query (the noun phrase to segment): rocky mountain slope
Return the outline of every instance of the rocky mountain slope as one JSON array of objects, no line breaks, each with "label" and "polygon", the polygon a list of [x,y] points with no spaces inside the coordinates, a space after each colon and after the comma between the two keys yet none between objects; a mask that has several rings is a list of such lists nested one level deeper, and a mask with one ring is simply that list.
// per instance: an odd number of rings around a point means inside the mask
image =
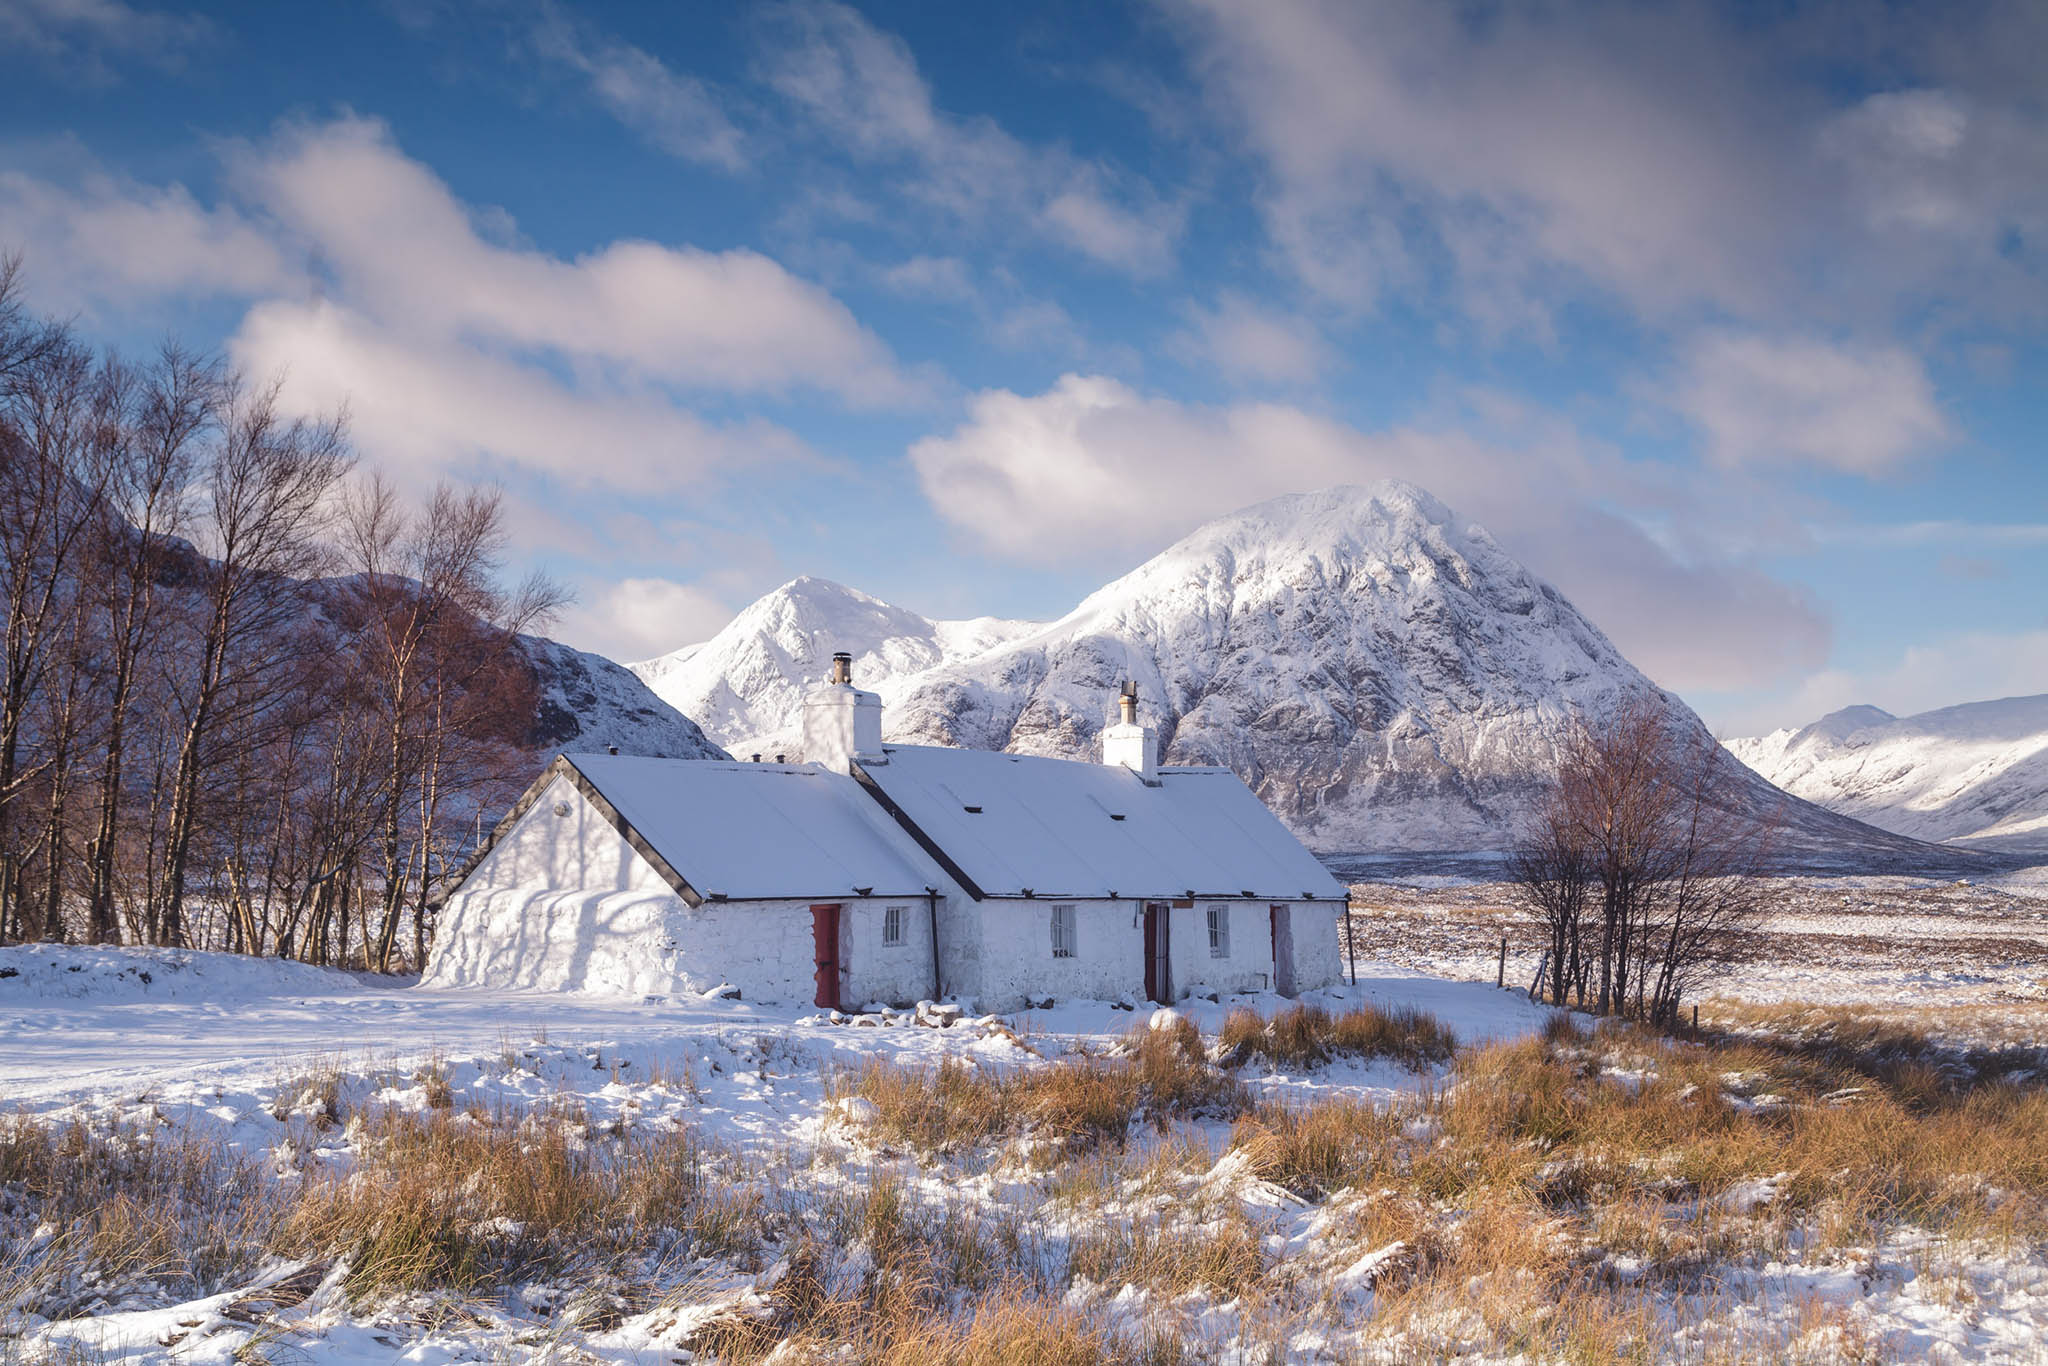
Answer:
[{"label": "rocky mountain slope", "polygon": [[539,756],[559,751],[599,751],[615,745],[622,754],[680,758],[723,758],[728,756],[690,718],[659,698],[635,673],[609,659],[541,637],[522,636],[520,645],[536,681],[539,698],[528,744]]},{"label": "rocky mountain slope", "polygon": [[1901,718],[1869,705],[1845,708],[1807,726],[1726,742],[1730,752],[1787,792],[1885,829],[1920,838],[2009,853],[2048,853],[2048,694],[1958,705]]},{"label": "rocky mountain slope", "polygon": [[[900,740],[1092,759],[1123,677],[1139,681],[1144,719],[1160,731],[1165,763],[1229,765],[1319,852],[1503,849],[1552,762],[1573,709],[1599,714],[1629,695],[1657,691],[1569,601],[1426,492],[1398,481],[1279,498],[1210,523],[1050,623],[934,623],[836,586],[801,579],[756,603],[709,643],[636,669],[737,752],[772,736],[776,748],[797,751],[802,692],[821,678],[832,648],[846,648],[882,667],[856,665],[856,681],[883,693],[885,735]],[[1784,809],[1788,849],[1808,857],[1913,858],[1917,845],[1778,794],[1759,779],[1746,798],[1756,809]],[[1706,729],[1679,704],[1686,722],[1708,744]],[[995,638],[977,649],[969,626]]]}]

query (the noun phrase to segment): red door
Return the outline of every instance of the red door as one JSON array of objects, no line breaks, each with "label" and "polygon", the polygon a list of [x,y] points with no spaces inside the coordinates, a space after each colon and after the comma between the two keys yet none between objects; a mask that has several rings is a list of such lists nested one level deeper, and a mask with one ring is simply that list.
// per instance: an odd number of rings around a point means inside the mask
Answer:
[{"label": "red door", "polygon": [[839,928],[841,907],[836,904],[812,906],[814,938],[815,980],[815,1004],[821,1008],[840,1009],[839,986],[840,977]]},{"label": "red door", "polygon": [[1145,950],[1145,989],[1148,1000],[1167,1005],[1171,988],[1169,968],[1169,916],[1166,908],[1158,903],[1146,903],[1143,917]]}]

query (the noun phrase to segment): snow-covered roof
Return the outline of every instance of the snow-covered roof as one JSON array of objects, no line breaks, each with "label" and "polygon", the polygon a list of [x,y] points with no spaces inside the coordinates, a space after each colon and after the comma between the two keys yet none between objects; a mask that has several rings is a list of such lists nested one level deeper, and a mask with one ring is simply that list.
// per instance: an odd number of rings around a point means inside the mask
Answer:
[{"label": "snow-covered roof", "polygon": [[1161,768],[1156,787],[1120,766],[983,751],[917,746],[885,746],[880,760],[859,760],[859,775],[920,838],[920,843],[972,893],[980,897],[1103,898],[1255,897],[1262,900],[1344,899],[1346,891],[1236,776],[1225,768]]},{"label": "snow-covered roof", "polygon": [[557,761],[580,779],[579,788],[610,806],[628,840],[689,899],[724,900],[826,899],[853,895],[914,896],[942,883],[942,876],[915,842],[849,777],[817,766],[661,759],[603,754],[574,754]]}]

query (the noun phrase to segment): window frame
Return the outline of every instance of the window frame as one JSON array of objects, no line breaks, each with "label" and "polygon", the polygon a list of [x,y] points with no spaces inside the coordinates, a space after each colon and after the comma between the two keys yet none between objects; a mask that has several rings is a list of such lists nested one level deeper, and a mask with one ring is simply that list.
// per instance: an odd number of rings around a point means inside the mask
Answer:
[{"label": "window frame", "polygon": [[1078,959],[1078,916],[1076,903],[1061,903],[1051,906],[1050,922],[1051,956],[1055,959]]},{"label": "window frame", "polygon": [[1209,956],[1213,959],[1227,959],[1231,956],[1230,939],[1230,906],[1225,903],[1211,903],[1206,908],[1207,925],[1209,944]]},{"label": "window frame", "polygon": [[884,947],[903,947],[907,942],[908,905],[886,905],[884,909],[882,932],[882,943]]}]

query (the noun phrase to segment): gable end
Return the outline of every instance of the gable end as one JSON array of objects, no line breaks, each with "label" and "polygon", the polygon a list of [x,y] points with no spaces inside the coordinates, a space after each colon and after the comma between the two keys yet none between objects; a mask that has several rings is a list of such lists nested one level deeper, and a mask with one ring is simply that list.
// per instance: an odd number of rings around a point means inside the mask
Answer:
[{"label": "gable end", "polygon": [[489,836],[431,904],[437,908],[458,891],[500,841],[527,814],[557,777],[566,777],[585,800],[609,822],[626,842],[691,909],[700,907],[705,899],[640,833],[566,756],[559,753],[493,828]]}]

